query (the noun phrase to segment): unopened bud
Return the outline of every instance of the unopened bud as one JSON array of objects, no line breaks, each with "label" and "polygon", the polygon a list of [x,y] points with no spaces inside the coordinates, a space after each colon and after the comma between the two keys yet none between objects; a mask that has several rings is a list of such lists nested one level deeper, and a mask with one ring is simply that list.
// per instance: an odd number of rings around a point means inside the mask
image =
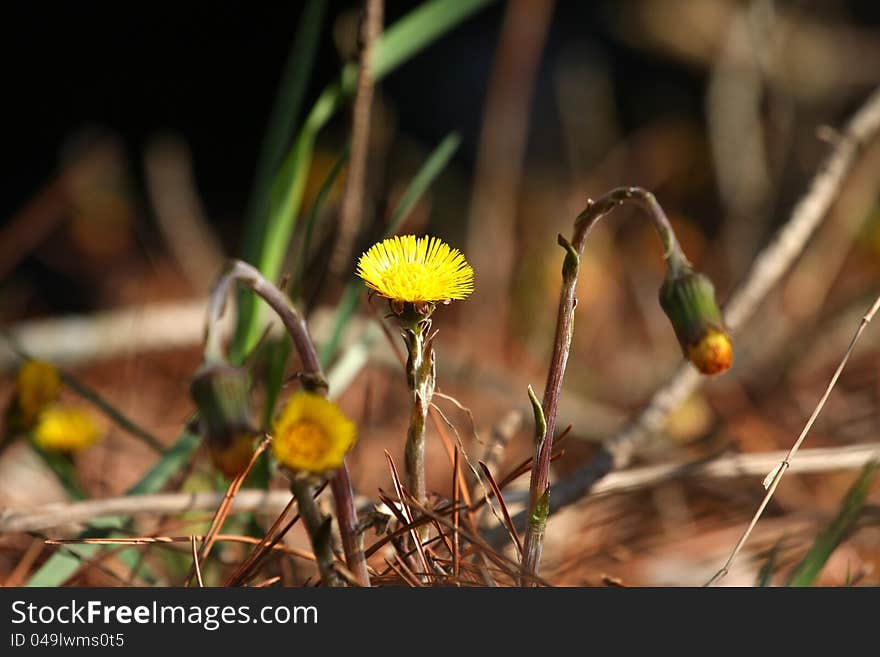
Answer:
[{"label": "unopened bud", "polygon": [[246,371],[227,365],[210,364],[202,367],[193,380],[190,390],[199,412],[199,429],[207,444],[214,464],[229,477],[235,476],[246,466],[253,452],[253,439],[256,433],[250,410],[250,377]]},{"label": "unopened bud", "polygon": [[671,270],[660,290],[659,298],[661,306],[671,322],[685,357],[703,374],[717,374],[726,370],[732,365],[733,355],[731,342],[723,324],[720,310],[715,299],[714,288],[707,276],[695,272],[688,267],[676,270]]}]

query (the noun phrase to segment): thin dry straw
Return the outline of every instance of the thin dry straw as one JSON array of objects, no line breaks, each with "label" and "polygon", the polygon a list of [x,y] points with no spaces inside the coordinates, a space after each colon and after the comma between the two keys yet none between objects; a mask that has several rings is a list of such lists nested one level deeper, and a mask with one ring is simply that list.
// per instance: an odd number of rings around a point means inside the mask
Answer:
[{"label": "thin dry straw", "polygon": [[869,310],[863,317],[844,355],[814,410],[794,444],[786,456],[764,479],[763,485],[767,492],[747,528],[737,543],[723,567],[707,582],[705,586],[710,586],[725,576],[737,556],[744,546],[774,494],[780,482],[817,418],[821,412],[849,359],[857,342],[880,307],[880,295]]},{"label": "thin dry straw", "polygon": [[[200,493],[167,493],[152,495],[138,495],[63,503],[53,503],[37,507],[0,509],[0,534],[18,532],[35,532],[77,523],[87,523],[99,518],[143,514],[169,515],[217,509],[226,492],[204,492]],[[640,467],[610,474],[593,488],[591,495],[598,496],[648,487],[679,478],[727,479],[764,473],[785,455],[781,452],[741,454],[683,464],[665,464]],[[880,443],[875,442],[843,447],[805,449],[799,452],[799,472],[825,472],[860,468],[880,451]],[[233,501],[230,513],[253,511],[267,513],[280,511],[291,499],[290,492],[281,490],[270,491],[242,488]],[[497,482],[502,491],[516,478],[527,471],[531,461],[529,457]],[[485,503],[485,497],[476,498],[470,511],[479,510]],[[467,500],[462,499],[459,503],[463,510],[468,510]]]},{"label": "thin dry straw", "polygon": [[330,267],[332,275],[339,276],[348,265],[354,243],[364,212],[364,200],[370,140],[371,111],[374,93],[373,53],[375,45],[381,34],[383,26],[384,0],[365,0],[360,34],[361,48],[359,69],[352,115],[351,153],[345,187],[341,205],[337,239],[330,257]]},{"label": "thin dry straw", "polygon": [[200,588],[204,587],[199,558],[196,542],[196,538],[193,534],[190,538],[191,549],[193,560],[193,567],[197,582]]}]

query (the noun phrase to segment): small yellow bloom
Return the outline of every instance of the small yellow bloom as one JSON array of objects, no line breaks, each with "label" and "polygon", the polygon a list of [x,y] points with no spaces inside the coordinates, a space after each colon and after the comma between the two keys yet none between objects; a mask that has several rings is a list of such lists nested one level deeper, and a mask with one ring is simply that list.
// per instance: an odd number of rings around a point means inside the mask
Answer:
[{"label": "small yellow bloom", "polygon": [[32,427],[41,411],[46,407],[57,400],[61,389],[61,382],[58,372],[54,366],[46,362],[35,360],[28,360],[20,368],[17,375],[16,388],[16,394],[17,408],[22,426],[26,429]]},{"label": "small yellow bloom", "polygon": [[688,358],[701,373],[709,375],[724,372],[732,365],[733,353],[731,342],[726,333],[711,328],[697,343],[688,348]]},{"label": "small yellow bloom", "polygon": [[436,237],[417,238],[412,235],[392,237],[374,245],[360,257],[357,267],[357,274],[364,280],[366,285],[385,297],[397,301],[415,303],[427,303],[465,298],[474,291],[474,271],[458,250],[452,248]]},{"label": "small yellow bloom", "polygon": [[53,451],[71,452],[80,451],[90,446],[101,437],[102,432],[94,416],[83,408],[59,406],[49,406],[42,412],[33,433],[33,440],[40,447],[46,450]]},{"label": "small yellow bloom", "polygon": [[291,397],[275,424],[271,449],[276,459],[283,465],[292,470],[318,474],[341,467],[345,455],[354,444],[356,437],[356,425],[346,417],[336,404],[319,395],[302,392]]}]

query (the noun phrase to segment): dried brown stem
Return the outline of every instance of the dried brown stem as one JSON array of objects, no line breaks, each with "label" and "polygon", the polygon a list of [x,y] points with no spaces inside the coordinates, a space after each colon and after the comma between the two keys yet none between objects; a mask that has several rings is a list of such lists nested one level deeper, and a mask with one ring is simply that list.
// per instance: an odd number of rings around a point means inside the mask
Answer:
[{"label": "dried brown stem", "polygon": [[536,455],[531,472],[526,532],[523,548],[522,582],[533,582],[540,561],[543,544],[543,533],[549,511],[550,484],[549,479],[557,411],[572,338],[574,309],[576,305],[576,291],[580,259],[589,233],[598,220],[623,203],[635,203],[645,210],[653,221],[663,243],[668,266],[672,271],[687,264],[663,210],[649,191],[635,187],[613,189],[595,201],[589,200],[586,208],[576,219],[571,242],[559,235],[559,243],[566,251],[562,269],[563,284],[561,289],[553,351],[541,406],[546,425],[542,435],[537,437]]},{"label": "dried brown stem", "polygon": [[330,268],[336,276],[347,267],[356,234],[363,215],[365,186],[369,145],[371,111],[374,93],[374,79],[372,64],[375,43],[380,38],[383,26],[384,0],[364,0],[365,9],[361,29],[361,49],[356,94],[353,107],[351,147],[347,179],[340,212],[339,233],[331,257]]}]

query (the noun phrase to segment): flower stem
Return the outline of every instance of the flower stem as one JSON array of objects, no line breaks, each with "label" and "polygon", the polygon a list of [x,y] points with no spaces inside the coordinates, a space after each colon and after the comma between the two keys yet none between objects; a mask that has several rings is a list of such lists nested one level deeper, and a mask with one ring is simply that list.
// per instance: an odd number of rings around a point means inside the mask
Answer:
[{"label": "flower stem", "polygon": [[[230,260],[213,286],[209,300],[205,344],[206,359],[220,354],[218,326],[229,290],[236,281],[241,282],[266,301],[279,317],[287,330],[299,354],[303,370],[301,377],[304,388],[311,392],[327,396],[328,386],[314,344],[310,336],[304,319],[291,304],[286,295],[268,280],[254,267],[240,260]],[[356,576],[362,586],[370,586],[370,580],[361,540],[357,530],[357,516],[354,504],[351,482],[347,466],[344,462],[330,481],[347,565]]]},{"label": "flower stem", "polygon": [[426,422],[435,386],[435,361],[433,347],[433,336],[428,335],[431,325],[430,320],[425,320],[410,328],[404,328],[403,336],[408,350],[407,366],[407,380],[411,395],[411,413],[405,449],[405,459],[407,486],[410,493],[421,504],[426,504],[425,463],[425,442]]},{"label": "flower stem", "polygon": [[297,501],[298,511],[309,535],[323,584],[327,586],[343,586],[343,581],[333,567],[334,557],[331,545],[331,519],[321,513],[313,496],[314,491],[309,479],[295,473],[291,478],[291,490]]},{"label": "flower stem", "polygon": [[353,501],[353,491],[349,472],[345,460],[330,481],[331,491],[334,498],[339,529],[348,568],[357,576],[359,584],[366,587],[370,586],[370,581],[362,541],[362,536],[358,531],[358,520]]},{"label": "flower stem", "polygon": [[560,235],[557,241],[566,250],[562,270],[563,283],[560,296],[554,345],[541,407],[545,423],[543,435],[536,436],[535,455],[531,471],[526,529],[521,567],[521,585],[534,585],[542,553],[544,533],[550,506],[550,464],[558,405],[572,339],[574,310],[576,305],[576,290],[580,260],[588,235],[597,221],[621,204],[634,203],[646,211],[652,220],[664,246],[664,257],[672,273],[689,264],[682,251],[666,216],[653,194],[640,187],[615,188],[595,201],[589,200],[585,209],[575,220],[573,235],[570,242]]}]

